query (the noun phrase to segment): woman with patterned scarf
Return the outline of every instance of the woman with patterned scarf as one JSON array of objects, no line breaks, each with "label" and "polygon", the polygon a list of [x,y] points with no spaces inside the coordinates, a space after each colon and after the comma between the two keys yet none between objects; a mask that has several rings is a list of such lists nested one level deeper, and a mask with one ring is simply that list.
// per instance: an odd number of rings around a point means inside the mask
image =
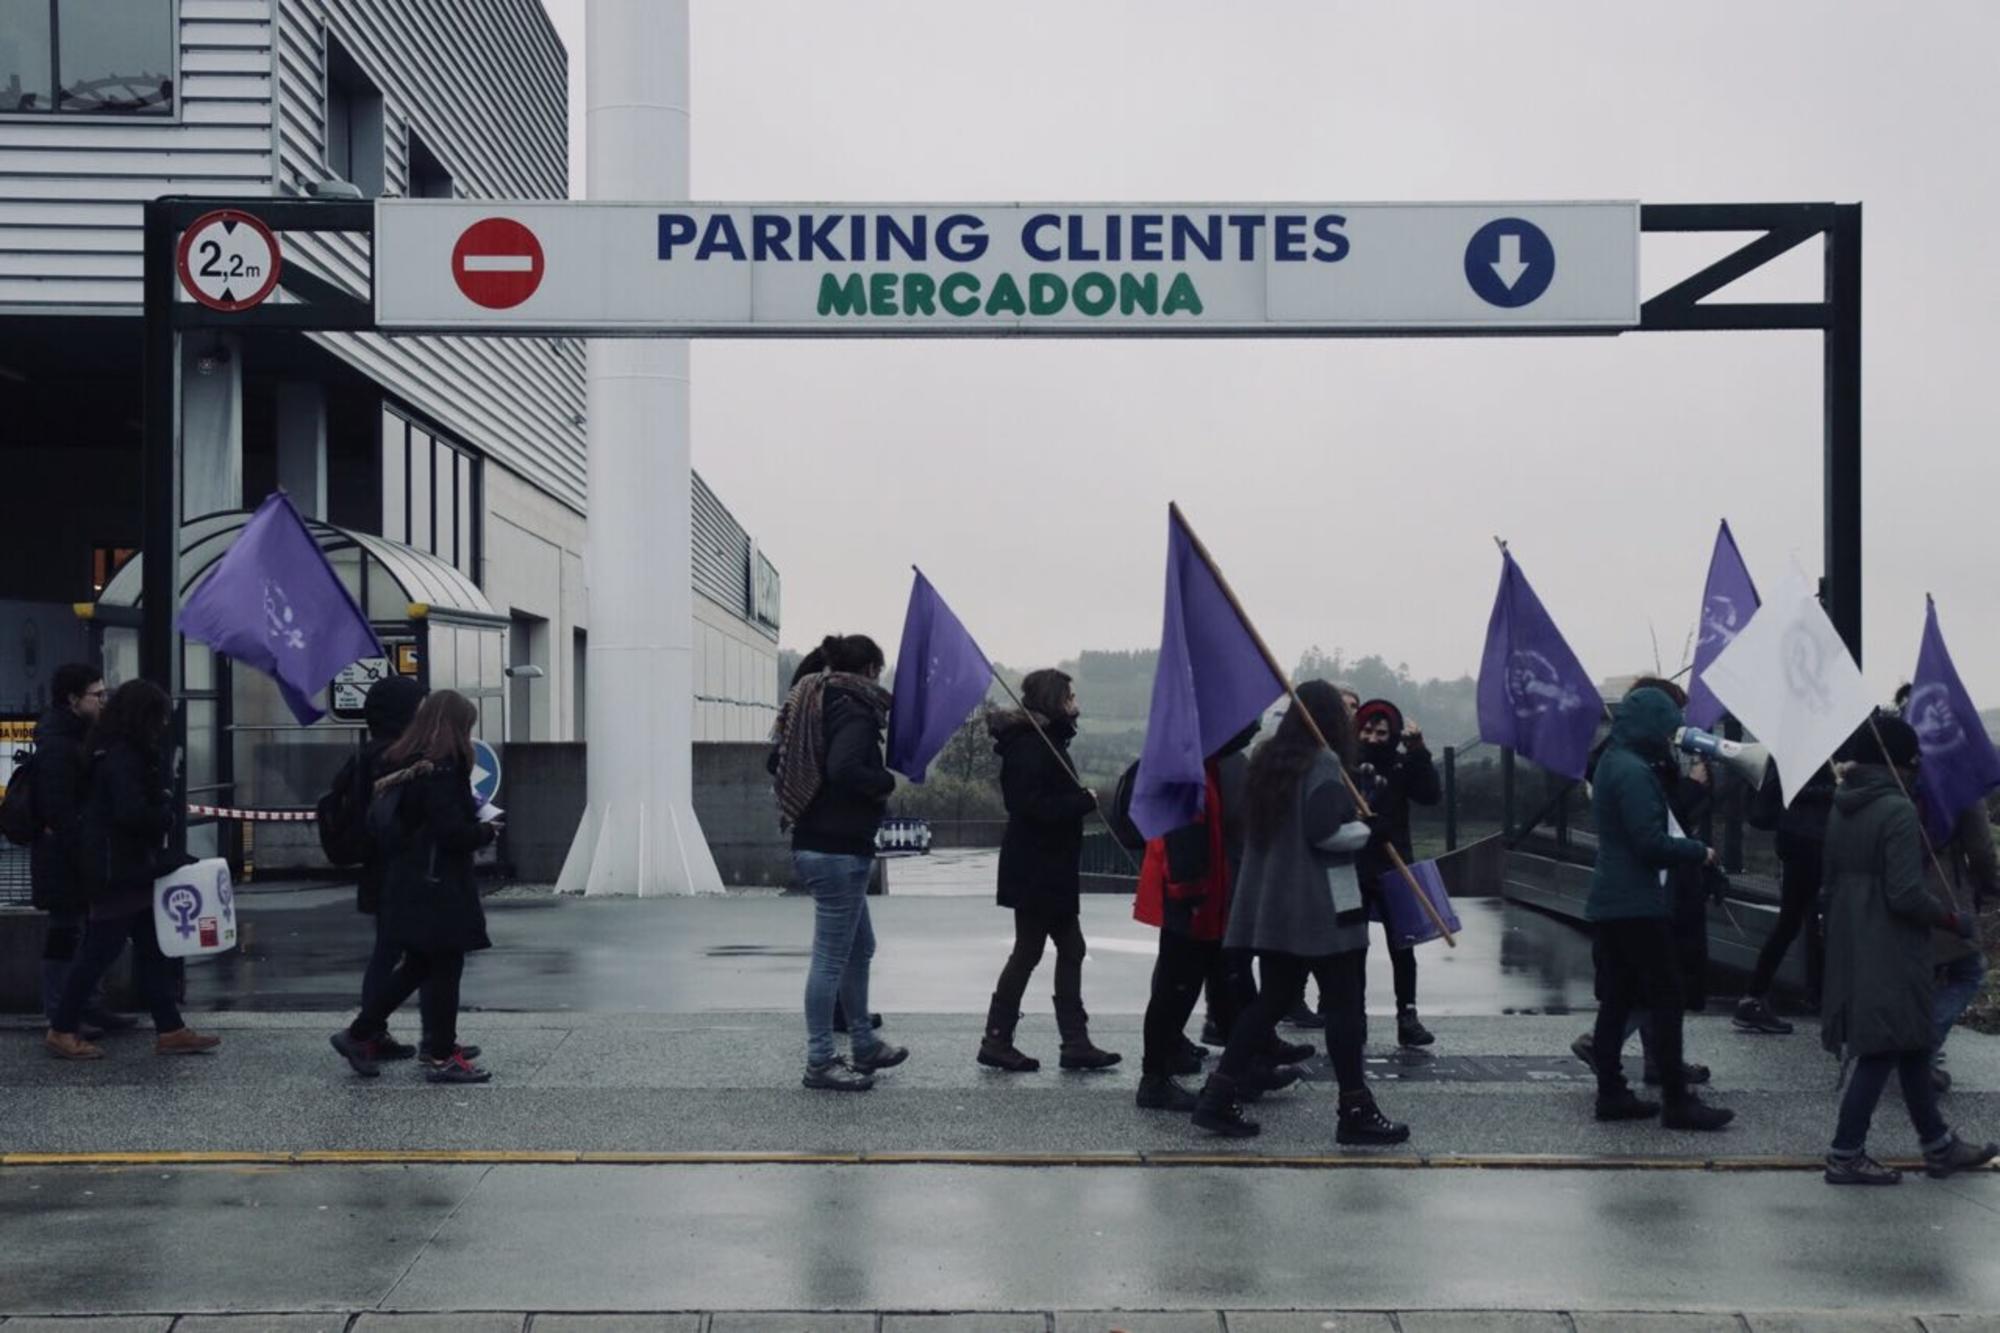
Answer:
[{"label": "woman with patterned scarf", "polygon": [[790,830],[797,881],[815,900],[814,948],[803,1000],[808,1041],[805,1087],[833,1091],[869,1091],[876,1071],[903,1063],[909,1050],[887,1044],[867,1021],[853,1022],[847,1061],[836,1056],[833,1027],[836,999],[849,1016],[868,1015],[868,974],[875,943],[866,897],[875,857],[875,836],[895,780],[884,765],[882,737],[891,697],[879,684],[885,656],[872,638],[828,635],[819,649],[826,670],[800,678],[791,691],[773,729],[770,768],[775,778],[781,828]]}]

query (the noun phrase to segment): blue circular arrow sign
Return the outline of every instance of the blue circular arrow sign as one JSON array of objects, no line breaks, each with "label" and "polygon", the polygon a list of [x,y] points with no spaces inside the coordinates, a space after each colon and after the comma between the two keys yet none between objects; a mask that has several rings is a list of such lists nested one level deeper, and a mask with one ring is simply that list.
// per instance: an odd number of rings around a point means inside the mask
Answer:
[{"label": "blue circular arrow sign", "polygon": [[474,739],[472,743],[474,755],[471,779],[474,798],[482,805],[493,802],[497,796],[501,783],[501,764],[497,753],[491,745],[480,739]]},{"label": "blue circular arrow sign", "polygon": [[1510,217],[1490,221],[1474,233],[1465,251],[1464,270],[1468,282],[1479,298],[1496,307],[1515,308],[1530,304],[1546,291],[1555,275],[1556,261],[1553,245],[1541,229],[1525,219]]}]

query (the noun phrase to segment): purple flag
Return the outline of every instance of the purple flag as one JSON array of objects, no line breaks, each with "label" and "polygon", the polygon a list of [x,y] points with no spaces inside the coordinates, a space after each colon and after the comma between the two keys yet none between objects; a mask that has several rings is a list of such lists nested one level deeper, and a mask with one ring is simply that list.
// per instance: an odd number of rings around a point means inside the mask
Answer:
[{"label": "purple flag", "polygon": [[1198,549],[1177,509],[1170,510],[1163,625],[1146,735],[1133,786],[1130,815],[1141,834],[1152,839],[1200,818],[1205,794],[1204,760],[1257,718],[1286,691],[1282,678],[1271,668],[1256,639],[1223,590],[1220,580]]},{"label": "purple flag", "polygon": [[1491,617],[1477,687],[1480,734],[1484,741],[1508,748],[1554,772],[1579,781],[1583,778],[1596,728],[1603,713],[1603,700],[1509,553],[1503,552],[1503,572]]},{"label": "purple flag", "polygon": [[1703,673],[1746,625],[1761,603],[1753,582],[1737,548],[1726,519],[1718,532],[1706,582],[1688,704],[1684,711],[1687,725],[1711,731],[1727,710],[1703,679]]},{"label": "purple flag", "polygon": [[1934,603],[1927,598],[1927,619],[1905,717],[1918,734],[1921,747],[1921,777],[1926,799],[1924,804],[1934,838],[1948,837],[1959,815],[2000,784],[2000,760],[1980,718],[1959,677],[1942,636]]},{"label": "purple flag", "polygon": [[898,654],[886,750],[886,766],[921,784],[928,766],[986,694],[993,674],[988,659],[920,570],[916,570]]},{"label": "purple flag", "polygon": [[367,619],[329,564],[288,498],[280,491],[265,500],[203,583],[189,596],[177,622],[181,633],[236,661],[271,676],[298,722],[308,725],[324,715],[310,700],[341,670],[359,659],[385,655]]}]

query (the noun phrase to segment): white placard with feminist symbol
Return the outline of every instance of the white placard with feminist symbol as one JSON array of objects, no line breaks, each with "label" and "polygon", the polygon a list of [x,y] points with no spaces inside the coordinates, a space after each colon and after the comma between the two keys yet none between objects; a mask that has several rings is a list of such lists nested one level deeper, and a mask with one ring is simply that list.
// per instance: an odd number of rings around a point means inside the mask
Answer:
[{"label": "white placard with feminist symbol", "polygon": [[1786,804],[1869,716],[1874,706],[1858,668],[1812,591],[1805,576],[1795,568],[1701,677],[1721,701],[1772,752]]}]

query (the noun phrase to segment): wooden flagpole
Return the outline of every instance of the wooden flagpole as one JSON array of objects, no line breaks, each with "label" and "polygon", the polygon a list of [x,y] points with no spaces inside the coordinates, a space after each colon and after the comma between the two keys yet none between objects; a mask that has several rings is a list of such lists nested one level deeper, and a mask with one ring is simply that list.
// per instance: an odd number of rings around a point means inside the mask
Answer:
[{"label": "wooden flagpole", "polygon": [[[1294,684],[1254,625],[1222,572],[1176,503],[1170,501],[1170,514],[1186,534],[1197,555],[1215,579],[1220,589],[1309,730],[1327,752],[1339,757],[1300,698]],[[1385,843],[1390,858],[1425,913],[1450,947],[1457,948],[1455,937],[1435,905],[1417,882],[1411,869],[1392,843]],[[1374,814],[1342,762],[1339,766],[1342,780],[1363,819],[1373,818]]]}]

